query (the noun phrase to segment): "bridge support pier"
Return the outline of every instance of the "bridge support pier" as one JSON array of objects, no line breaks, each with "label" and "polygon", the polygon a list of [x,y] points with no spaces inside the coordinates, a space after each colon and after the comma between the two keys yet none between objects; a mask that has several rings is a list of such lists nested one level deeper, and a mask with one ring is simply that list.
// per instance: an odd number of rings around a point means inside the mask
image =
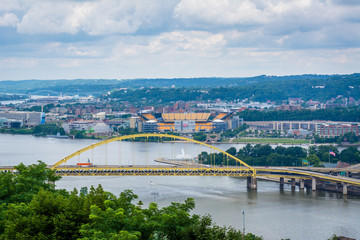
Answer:
[{"label": "bridge support pier", "polygon": [[348,194],[347,183],[343,183],[342,185],[343,191],[343,195],[347,195]]},{"label": "bridge support pier", "polygon": [[251,184],[251,180],[252,178],[251,177],[247,177],[247,188],[250,189]]},{"label": "bridge support pier", "polygon": [[280,187],[283,187],[284,185],[284,178],[282,177],[280,177]]},{"label": "bridge support pier", "polygon": [[250,189],[253,190],[257,190],[257,179],[254,177],[252,177],[251,180],[251,184]]},{"label": "bridge support pier", "polygon": [[305,189],[304,188],[304,179],[300,179],[299,185],[301,190]]},{"label": "bridge support pier", "polygon": [[295,178],[292,178],[291,181],[291,188],[295,188],[296,185]]},{"label": "bridge support pier", "polygon": [[316,191],[316,185],[317,181],[316,178],[312,178],[312,191]]},{"label": "bridge support pier", "polygon": [[254,177],[247,177],[247,188],[251,190],[257,190],[257,179]]}]

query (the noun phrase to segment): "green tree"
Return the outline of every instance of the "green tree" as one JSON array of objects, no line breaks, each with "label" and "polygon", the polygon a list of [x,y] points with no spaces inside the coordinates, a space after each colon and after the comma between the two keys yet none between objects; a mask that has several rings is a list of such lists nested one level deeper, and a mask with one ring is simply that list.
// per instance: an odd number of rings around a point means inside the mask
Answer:
[{"label": "green tree", "polygon": [[34,164],[26,166],[22,163],[14,167],[17,172],[16,174],[0,172],[0,203],[26,202],[30,202],[34,194],[36,194],[41,189],[55,191],[55,187],[54,182],[58,181],[61,177],[56,175],[54,170],[49,169],[45,163],[38,161],[38,164]]},{"label": "green tree", "polygon": [[47,124],[42,124],[35,126],[33,130],[33,134],[38,135],[55,135],[58,133],[60,133],[60,135],[65,135],[65,133],[64,129],[60,126],[54,123],[45,123]]},{"label": "green tree", "polygon": [[342,162],[346,162],[350,164],[355,164],[360,163],[360,154],[359,150],[355,147],[352,146],[345,149],[340,153],[339,157]]},{"label": "green tree", "polygon": [[231,147],[227,150],[225,151],[231,155],[236,156],[236,154],[237,152],[235,147]]},{"label": "green tree", "polygon": [[359,137],[353,132],[347,132],[349,133],[345,133],[342,137],[341,135],[341,141],[343,142],[347,142],[354,143],[359,141]]},{"label": "green tree", "polygon": [[310,165],[314,165],[314,167],[319,167],[320,165],[320,158],[315,154],[311,154],[307,156],[306,159],[309,163]]},{"label": "green tree", "polygon": [[82,240],[91,239],[124,239],[121,237],[126,237],[125,239],[138,239],[141,233],[137,232],[131,233],[122,229],[125,227],[125,219],[124,210],[120,208],[116,208],[116,205],[113,201],[107,200],[104,203],[106,209],[104,211],[99,207],[95,205],[91,206],[91,211],[89,217],[90,223],[82,225],[80,232],[83,237]]},{"label": "green tree", "polygon": [[206,141],[206,133],[202,132],[197,132],[193,134],[193,139],[199,141]]},{"label": "green tree", "polygon": [[[241,232],[232,228],[220,227],[213,224],[210,216],[201,216],[189,214],[195,207],[194,199],[188,199],[183,203],[173,203],[169,206],[159,209],[157,203],[151,203],[148,208],[143,208],[141,201],[136,205],[132,202],[139,198],[130,190],[126,190],[118,197],[103,190],[100,184],[96,189],[92,186],[89,191],[83,189],[80,193],[75,189],[69,193],[63,190],[55,190],[53,184],[47,181],[55,182],[60,178],[54,175],[54,171],[48,169],[45,164],[41,163],[27,167],[22,164],[16,167],[18,173],[14,174],[6,173],[1,173],[1,194],[3,202],[0,206],[0,239],[92,239],[142,239],[170,239],[242,239]],[[262,239],[251,234],[247,234],[245,239]],[[223,154],[218,154],[217,158],[222,158]]]},{"label": "green tree", "polygon": [[86,138],[86,133],[85,131],[81,131],[73,129],[71,131],[70,129],[70,134],[75,136],[76,139],[79,139]]}]

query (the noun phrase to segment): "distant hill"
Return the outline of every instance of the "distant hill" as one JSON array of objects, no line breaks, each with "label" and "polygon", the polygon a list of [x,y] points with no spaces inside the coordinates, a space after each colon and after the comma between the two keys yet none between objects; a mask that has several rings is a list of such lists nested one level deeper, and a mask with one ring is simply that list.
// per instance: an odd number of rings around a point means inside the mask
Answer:
[{"label": "distant hill", "polygon": [[206,78],[176,78],[168,79],[164,78],[150,79],[132,79],[122,80],[96,79],[52,80],[31,80],[9,81],[0,81],[0,93],[19,93],[24,94],[41,92],[40,93],[48,91],[45,95],[57,92],[57,93],[70,94],[78,94],[101,93],[105,91],[109,91],[115,88],[139,88],[143,87],[147,88],[180,87],[203,87],[207,88],[220,87],[234,87],[243,86],[251,84],[264,83],[283,80],[318,79],[327,79],[331,77],[331,75],[305,75],[283,76],[279,77],[275,76],[271,76],[261,75],[261,76],[242,78],[218,78],[214,77]]},{"label": "distant hill", "polygon": [[222,87],[238,87],[247,85],[252,84],[263,83],[267,83],[284,80],[294,80],[317,79],[327,79],[333,76],[331,75],[305,75],[283,76],[271,76],[261,75],[261,76],[241,78],[219,78],[215,77],[203,78],[176,78],[168,79],[164,78],[150,79],[143,79],[123,80],[122,84],[127,87],[137,88],[140,87],[173,87],[171,86],[180,87],[203,87],[207,88]]},{"label": "distant hill", "polygon": [[[262,75],[254,77],[238,78],[179,78],[167,79],[163,78],[155,79],[135,79],[131,80],[99,79],[51,80],[0,81],[0,93],[7,93],[49,95],[70,94],[87,95],[91,94],[99,96],[104,93],[111,92],[110,97],[122,100],[135,101],[147,99],[153,101],[198,100],[196,99],[208,100],[219,99],[230,100],[248,98],[255,101],[265,101],[269,100],[276,101],[284,100],[290,97],[300,97],[304,100],[326,100],[339,95],[360,99],[360,73],[346,75],[315,75],[271,76]],[[118,91],[122,88],[128,88],[129,91]]]},{"label": "distant hill", "polygon": [[[202,86],[184,87],[152,88],[130,89],[126,91],[122,90],[112,92],[111,97],[123,101],[151,103],[155,103],[175,101],[181,100],[185,101],[206,100],[213,100],[217,99],[228,100],[243,99],[247,98],[253,101],[257,101],[264,102],[269,100],[280,102],[289,98],[301,98],[306,101],[309,100],[316,100],[323,101],[335,98],[339,95],[346,97],[352,97],[359,101],[360,97],[360,74],[352,74],[350,75],[339,75],[314,77],[314,75],[308,75],[285,77],[268,77],[264,76],[256,77],[250,81],[242,79],[239,81],[244,85],[238,86],[231,86],[221,85],[223,86],[210,87],[204,82]],[[225,82],[234,80],[225,79]]]},{"label": "distant hill", "polygon": [[101,93],[113,89],[119,82],[119,80],[101,79],[94,80],[92,79],[81,79],[67,80],[31,80],[9,81],[0,81],[0,93],[10,93],[27,94],[52,95],[59,95],[60,93],[67,94],[77,94],[86,95],[94,93],[100,94]]}]

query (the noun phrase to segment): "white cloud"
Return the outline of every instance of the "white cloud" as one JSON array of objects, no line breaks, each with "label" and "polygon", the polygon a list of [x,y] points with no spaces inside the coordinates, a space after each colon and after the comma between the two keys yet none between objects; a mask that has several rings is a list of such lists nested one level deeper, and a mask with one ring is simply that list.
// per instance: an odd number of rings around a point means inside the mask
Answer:
[{"label": "white cloud", "polygon": [[14,14],[10,13],[8,13],[1,16],[0,17],[0,26],[6,26],[4,27],[8,26],[15,27],[16,25],[19,21],[18,17]]},{"label": "white cloud", "polygon": [[134,42],[125,42],[120,39],[113,51],[109,61],[117,61],[121,58],[123,62],[129,59],[142,58],[147,59],[155,57],[162,57],[165,59],[169,59],[178,57],[188,57],[200,59],[204,57],[211,58],[216,58],[224,54],[224,51],[226,44],[223,34],[211,34],[207,32],[192,31],[188,32],[179,32],[175,31],[175,32],[164,33],[159,36],[154,36],[145,40],[142,40]]},{"label": "white cloud", "polygon": [[32,4],[32,2],[24,0],[1,0],[0,3],[0,12],[18,11],[21,11],[25,9],[30,5]]},{"label": "white cloud", "polygon": [[0,64],[1,68],[0,69],[15,68],[19,68],[17,67],[24,68],[29,68],[36,67],[38,63],[38,60],[35,58],[18,58],[13,57],[9,58],[1,58],[0,60]]},{"label": "white cloud", "polygon": [[[358,71],[360,40],[360,5],[358,0],[154,0],[150,1],[130,0],[0,0],[0,26],[2,31],[0,35],[0,48],[2,58],[0,68],[10,74],[12,67],[14,75],[25,74],[36,74],[23,78],[31,78],[54,74],[64,77],[68,74],[79,77],[83,74],[96,77],[139,77],[226,76],[269,74],[324,73],[326,69],[340,73]],[[26,66],[33,66],[35,71],[30,71]],[[17,69],[25,69],[23,73]]]},{"label": "white cloud", "polygon": [[56,1],[49,2],[43,1],[39,1],[34,3],[29,10],[23,17],[17,28],[20,33],[36,34],[41,33],[53,34],[62,33],[67,33],[74,34],[78,32],[78,27],[77,22],[73,22],[71,18],[74,10],[73,9],[74,6],[78,5],[78,3],[62,2],[64,1],[54,2]]},{"label": "white cloud", "polygon": [[256,25],[265,23],[267,20],[267,16],[265,12],[256,7],[255,3],[249,0],[182,0],[176,7],[174,11],[175,17],[178,19],[188,27],[201,28],[207,29],[210,28],[216,28],[221,26],[236,25]]},{"label": "white cloud", "polygon": [[88,57],[86,58],[95,57],[99,57],[103,55],[102,50],[103,47],[97,45],[95,46],[91,46],[87,44],[81,42],[77,43],[66,43],[56,42],[52,42],[47,44],[42,48],[41,52],[46,55],[52,55],[55,57],[75,57],[73,58],[82,57]]},{"label": "white cloud", "polygon": [[151,1],[129,0],[120,1],[108,0],[100,1],[86,1],[82,2],[66,1],[35,1],[28,11],[23,17],[21,22],[18,27],[18,31],[22,33],[67,33],[74,34],[82,31],[90,35],[127,34],[131,34],[141,30],[151,30],[159,28],[168,23],[167,16],[171,14],[174,3],[173,1]]}]

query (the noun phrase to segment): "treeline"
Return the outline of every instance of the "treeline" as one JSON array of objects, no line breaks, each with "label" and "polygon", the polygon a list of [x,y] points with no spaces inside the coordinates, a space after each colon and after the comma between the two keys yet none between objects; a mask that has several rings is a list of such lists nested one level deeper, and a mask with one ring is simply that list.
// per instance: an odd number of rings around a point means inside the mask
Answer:
[{"label": "treeline", "polygon": [[221,137],[230,138],[237,136],[239,133],[247,129],[249,127],[245,124],[243,124],[243,125],[234,129],[230,129],[221,133]]},{"label": "treeline", "polygon": [[[307,160],[308,164],[317,167],[323,166],[321,162],[330,162],[335,163],[339,160],[350,164],[355,164],[360,163],[360,151],[355,147],[350,147],[340,152],[337,147],[328,145],[314,146],[310,146],[308,151],[304,148],[296,146],[287,147],[279,146],[273,148],[269,145],[256,144],[256,145],[247,144],[247,145],[238,151],[233,147],[229,148],[226,152],[234,156],[252,166],[302,166],[303,160]],[[213,153],[203,152],[197,156],[200,164],[231,166],[240,165],[232,158],[228,157],[222,153]],[[336,155],[334,156],[329,154],[331,150]]]},{"label": "treeline", "polygon": [[24,111],[39,112],[41,112],[42,111],[46,113],[49,113],[51,109],[55,108],[55,105],[52,103],[48,104],[47,104],[43,106],[33,106],[29,108],[24,108],[20,110]]},{"label": "treeline", "polygon": [[[7,93],[30,93],[40,91],[53,91],[65,93],[73,92],[80,93],[78,92],[84,93],[102,90],[103,91],[109,91],[115,88],[140,88],[144,87],[148,88],[153,87],[171,87],[175,85],[177,87],[208,87],[231,86],[241,86],[258,83],[271,82],[280,80],[305,79],[327,79],[332,77],[334,75],[304,75],[282,76],[271,76],[261,75],[261,76],[238,78],[217,78],[213,77],[209,78],[184,78],[160,79],[162,78],[154,79],[132,79],[126,80],[96,79],[85,79],[63,80],[33,80],[11,81],[0,81],[0,92]],[[342,75],[346,77],[347,75]]]},{"label": "treeline", "polygon": [[[61,92],[64,94],[98,94],[121,88],[128,88],[127,91],[115,91],[109,97],[119,99],[123,101],[159,102],[180,101],[178,100],[191,101],[200,99],[205,100],[213,100],[218,99],[227,100],[242,99],[247,98],[255,101],[259,101],[263,102],[268,100],[277,101],[286,100],[290,97],[298,97],[304,100],[316,100],[323,101],[341,95],[348,97],[360,98],[360,74],[353,74],[349,75],[304,75],[284,76],[280,77],[274,76],[260,76],[248,78],[193,78],[171,79],[148,79],[126,80],[121,81],[115,80],[86,80],[82,79],[74,80],[52,80],[4,81],[0,82],[0,92],[23,93],[29,93],[40,92],[48,94],[50,90],[56,94]],[[316,88],[316,86],[324,86],[324,88]]]},{"label": "treeline", "polygon": [[[17,94],[13,95],[3,94],[0,93],[0,101],[4,101],[19,100],[26,99],[27,96],[23,95],[15,95]],[[0,104],[1,106],[1,102]]]},{"label": "treeline", "polygon": [[[248,81],[241,86],[233,87],[206,87],[206,83],[202,87],[160,88],[162,87],[153,88],[140,88],[115,91],[109,95],[103,97],[108,98],[108,97],[122,101],[145,103],[167,103],[173,101],[185,101],[214,100],[218,99],[230,101],[237,99],[243,99],[247,98],[256,101],[264,102],[268,100],[280,102],[289,98],[301,98],[306,101],[313,100],[325,101],[340,95],[347,97],[352,97],[356,99],[360,99],[360,74],[351,74],[353,75],[335,76],[324,78],[296,78],[296,76],[288,80],[285,80],[281,78],[267,79],[262,82],[256,82]],[[322,86],[325,88],[318,88],[315,86]]]},{"label": "treeline", "polygon": [[190,239],[261,240],[262,238],[249,233],[243,238],[240,231],[230,227],[221,227],[214,224],[212,218],[208,215],[202,216],[190,214],[195,207],[194,199],[188,199],[183,203],[172,203],[168,206],[161,208],[155,203],[150,203],[148,207],[144,207],[141,201],[134,205],[138,198],[131,190],[125,190],[118,197],[111,193],[104,191],[100,184],[97,188],[81,188],[80,193],[75,189],[70,192],[55,189],[55,182],[61,178],[55,175],[55,171],[48,169],[45,163],[39,162],[39,164],[34,164],[27,167],[22,164],[15,167],[18,172],[14,174],[7,172],[0,172],[0,239],[52,239],[84,239],[125,239],[129,240],[142,239],[151,239],[155,240],[166,239],[171,240]]},{"label": "treeline", "polygon": [[120,82],[117,80],[113,80],[109,79],[105,80],[101,79],[76,79],[72,80],[32,80],[10,81],[0,81],[0,92],[9,93],[32,93],[36,92],[49,94],[48,90],[49,91],[54,91],[58,93],[62,92],[63,94],[67,93],[78,94],[105,91],[111,90],[114,86]]},{"label": "treeline", "polygon": [[290,121],[292,120],[297,121],[301,120],[305,121],[318,120],[343,121],[352,122],[360,122],[360,108],[336,108],[334,109],[320,109],[315,111],[306,109],[302,110],[291,111],[271,110],[258,111],[250,110],[245,110],[239,113],[239,117],[242,118],[246,121],[279,121],[286,120]]},{"label": "treeline", "polygon": [[23,134],[33,134],[37,136],[55,135],[60,132],[60,135],[65,135],[65,131],[59,124],[53,123],[47,123],[45,124],[41,124],[34,127],[28,128],[26,127],[14,126],[10,128],[0,128],[0,133]]},{"label": "treeline", "polygon": [[352,132],[350,132],[343,134],[343,135],[331,137],[320,137],[319,135],[315,135],[314,138],[315,143],[335,143],[340,144],[343,142],[347,142],[354,143],[359,141],[359,137],[356,134]]}]

